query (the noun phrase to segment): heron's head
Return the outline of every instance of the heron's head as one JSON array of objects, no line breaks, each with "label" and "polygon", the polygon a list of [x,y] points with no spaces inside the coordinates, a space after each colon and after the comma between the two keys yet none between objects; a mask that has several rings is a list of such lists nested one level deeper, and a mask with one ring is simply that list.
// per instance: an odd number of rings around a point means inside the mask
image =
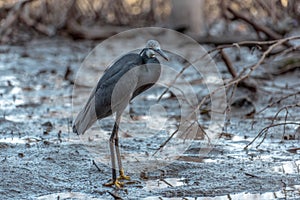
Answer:
[{"label": "heron's head", "polygon": [[157,53],[165,59],[168,60],[168,56],[161,50],[159,42],[155,40],[149,40],[146,45],[145,49],[142,51],[145,51],[145,53],[148,58],[152,58],[156,56],[156,52]]}]

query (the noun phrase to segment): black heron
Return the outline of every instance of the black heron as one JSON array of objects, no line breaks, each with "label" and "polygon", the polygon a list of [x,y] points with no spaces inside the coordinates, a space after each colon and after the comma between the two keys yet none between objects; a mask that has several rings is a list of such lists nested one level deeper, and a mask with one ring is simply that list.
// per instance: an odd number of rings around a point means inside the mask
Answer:
[{"label": "black heron", "polygon": [[[118,132],[121,115],[131,99],[153,86],[160,77],[161,69],[160,62],[156,57],[156,53],[160,54],[164,59],[168,60],[167,55],[161,50],[160,45],[156,40],[149,40],[146,45],[146,46],[139,54],[133,53],[126,54],[119,59],[109,68],[105,72],[98,82],[97,86],[94,89],[85,105],[79,113],[76,118],[73,125],[73,132],[80,134],[84,134],[85,131],[92,126],[94,122],[116,113],[116,117],[113,129],[109,141],[112,169],[112,181],[105,184],[105,186],[115,186],[119,188],[124,184],[119,181],[121,179],[129,180],[131,178],[125,175],[122,165],[120,154],[118,136]],[[116,165],[115,156],[116,154],[120,176],[117,179],[116,172]]]}]

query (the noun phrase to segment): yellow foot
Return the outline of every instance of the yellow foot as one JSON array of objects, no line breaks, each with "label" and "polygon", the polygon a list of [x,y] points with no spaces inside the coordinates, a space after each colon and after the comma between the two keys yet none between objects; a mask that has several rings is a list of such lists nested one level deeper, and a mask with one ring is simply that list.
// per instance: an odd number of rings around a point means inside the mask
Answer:
[{"label": "yellow foot", "polygon": [[119,171],[120,175],[117,179],[118,180],[130,180],[130,176],[126,176],[124,173],[124,170],[122,169]]},{"label": "yellow foot", "polygon": [[117,180],[113,181],[111,181],[102,185],[109,187],[115,186],[117,188],[122,188],[124,184],[124,183],[121,182]]}]

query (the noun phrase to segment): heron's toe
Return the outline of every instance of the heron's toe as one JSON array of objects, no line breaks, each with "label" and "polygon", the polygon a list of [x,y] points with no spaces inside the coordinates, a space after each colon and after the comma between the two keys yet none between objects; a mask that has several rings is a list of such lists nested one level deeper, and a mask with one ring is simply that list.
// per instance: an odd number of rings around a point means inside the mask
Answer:
[{"label": "heron's toe", "polygon": [[122,169],[119,171],[120,175],[117,179],[120,180],[130,180],[130,176],[126,176],[123,169]]},{"label": "heron's toe", "polygon": [[124,183],[117,180],[113,181],[111,181],[107,183],[103,184],[104,186],[111,187],[115,186],[117,188],[122,188],[124,184]]},{"label": "heron's toe", "polygon": [[116,179],[121,180],[130,180],[131,179],[130,176],[122,175],[121,175]]}]

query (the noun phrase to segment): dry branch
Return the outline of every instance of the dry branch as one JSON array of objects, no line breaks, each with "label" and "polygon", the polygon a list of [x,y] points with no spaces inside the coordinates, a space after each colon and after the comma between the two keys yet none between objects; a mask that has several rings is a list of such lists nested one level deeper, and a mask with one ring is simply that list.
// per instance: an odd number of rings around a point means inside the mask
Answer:
[{"label": "dry branch", "polygon": [[201,44],[208,44],[221,45],[226,44],[239,43],[243,41],[260,41],[262,40],[258,38],[250,35],[246,35],[238,36],[230,34],[226,35],[221,36],[223,37],[217,36],[201,36],[190,33],[188,33],[188,35]]},{"label": "dry branch", "polygon": [[222,50],[228,48],[232,48],[249,47],[256,47],[261,49],[261,46],[266,45],[271,45],[279,41],[277,40],[272,40],[268,41],[243,41],[235,43],[229,44],[220,45],[215,48],[208,51],[205,55],[201,57],[201,59],[205,56],[212,53],[216,51],[220,52]]},{"label": "dry branch", "polygon": [[33,1],[35,0],[25,0],[19,2],[13,6],[11,8],[7,16],[3,21],[2,25],[0,27],[0,42],[5,42],[9,41],[9,34],[13,31],[9,28],[11,27],[16,23],[20,16],[21,11],[22,13],[22,8],[28,3]]},{"label": "dry branch", "polygon": [[281,126],[285,126],[290,124],[291,125],[299,125],[300,127],[300,123],[296,122],[286,122],[282,123],[272,124],[268,126],[263,128],[256,136],[255,138],[244,147],[244,149],[246,149],[253,144],[256,140],[262,136],[264,136],[263,138],[256,147],[257,148],[261,145],[265,138],[265,135],[268,130],[273,127]]},{"label": "dry branch", "polygon": [[[272,127],[278,126],[282,126],[284,127],[283,134],[285,134],[286,126],[287,125],[289,124],[300,125],[300,123],[296,122],[287,122],[287,117],[289,112],[287,111],[291,108],[300,107],[300,103],[296,103],[298,104],[288,105],[283,107],[278,110],[274,116],[272,120],[270,125],[266,127],[265,127],[258,133],[254,139],[245,146],[244,149],[246,149],[255,142],[258,138],[263,137],[262,139],[256,147],[257,148],[263,143],[266,138],[267,134],[267,131]],[[282,110],[285,110],[286,112],[284,119],[284,123],[280,123],[276,124],[274,122],[276,118],[277,118],[279,114]],[[290,96],[286,96],[282,98],[280,99],[282,100],[286,98]],[[276,102],[278,102],[277,100]]]},{"label": "dry branch", "polygon": [[230,81],[226,84],[225,83],[225,87],[228,87],[245,79],[249,77],[253,71],[261,65],[266,58],[272,51],[272,50],[281,45],[285,43],[290,41],[291,40],[295,40],[300,39],[300,36],[294,36],[286,38],[278,40],[277,41],[277,42],[273,44],[263,53],[261,57],[256,64],[248,68],[249,70],[249,72],[247,74],[243,75],[243,71],[236,79],[234,79]]},{"label": "dry branch", "polygon": [[242,20],[251,25],[256,30],[260,32],[262,32],[266,34],[266,35],[272,39],[279,39],[283,37],[279,34],[273,31],[265,26],[260,25],[247,17],[244,15],[236,11],[232,8],[231,7],[227,7],[227,10],[237,18]]},{"label": "dry branch", "polygon": [[297,91],[297,92],[290,94],[287,95],[282,97],[279,99],[270,103],[265,107],[256,113],[256,114],[260,114],[261,113],[267,109],[279,103],[285,99],[286,99],[293,96],[300,95],[300,91]]},{"label": "dry branch", "polygon": [[56,32],[56,30],[54,26],[47,26],[43,24],[38,22],[30,17],[30,10],[29,5],[24,5],[24,9],[23,12],[20,12],[20,20],[22,21],[28,26],[33,28],[39,32],[48,36],[54,36]]},{"label": "dry branch", "polygon": [[[220,51],[225,48],[231,48],[243,46],[254,45],[252,46],[263,45],[271,45],[263,54],[256,64],[248,68],[246,68],[235,78],[234,78],[223,86],[222,88],[218,88],[210,93],[210,94],[206,95],[198,105],[195,110],[195,111],[200,109],[200,108],[203,104],[210,96],[210,95],[214,95],[217,92],[224,87],[226,88],[239,83],[248,78],[254,70],[260,66],[266,58],[272,51],[272,50],[278,46],[282,45],[284,43],[292,40],[296,40],[300,39],[300,35],[298,36],[294,36],[278,40],[268,41],[263,41],[259,42],[255,41],[246,41],[230,45],[223,45],[209,51],[198,59],[193,62],[197,62],[213,52],[218,51]],[[190,67],[190,63],[188,65],[182,68],[182,69],[175,78],[170,84],[163,92],[160,96],[158,101],[161,99],[164,94],[166,94],[176,81],[181,74],[189,67]],[[244,75],[242,74],[247,70],[245,69],[249,69],[248,73]]]},{"label": "dry branch", "polygon": [[[230,81],[228,82],[223,86],[216,89],[209,94],[203,97],[201,101],[194,110],[189,116],[188,119],[195,113],[199,110],[206,100],[217,92],[224,87],[227,88],[231,86],[236,85],[240,83],[246,79],[250,77],[251,73],[259,67],[263,63],[267,56],[271,53],[273,49],[283,44],[292,40],[296,40],[300,39],[300,36],[293,36],[287,38],[271,41],[262,42],[250,41],[245,41],[240,43],[229,45],[224,45],[211,50],[206,54],[202,56],[194,62],[196,62],[202,59],[209,54],[215,51],[219,51],[220,52],[225,48],[233,48],[251,44],[252,45],[270,45],[268,49],[264,52],[256,64],[250,67],[246,68],[238,75]],[[260,131],[258,135],[255,137],[253,141],[248,144],[245,148],[247,148],[258,138],[262,135],[270,128],[276,126],[280,126],[286,124],[299,124],[300,126],[300,123],[296,123],[292,122],[291,123],[287,123],[273,124],[267,127]],[[159,98],[160,100],[164,94],[170,89],[176,81],[177,79],[190,65],[186,65],[188,66],[183,67],[181,71],[179,72],[175,78],[170,84],[164,91]],[[164,147],[177,132],[179,130],[175,130],[171,135],[158,149],[157,151],[158,151]],[[248,68],[249,72],[245,74],[244,73]]]},{"label": "dry branch", "polygon": [[[238,76],[236,70],[235,70],[233,65],[231,61],[230,60],[230,59],[223,49],[221,49],[220,52],[222,59],[224,62],[227,68],[229,73],[231,74],[233,78],[236,78]],[[252,91],[255,92],[257,91],[256,85],[252,83],[247,80],[244,80],[240,82],[236,85],[246,88],[247,88]]]},{"label": "dry branch", "polygon": [[221,52],[221,56],[225,64],[226,65],[229,72],[232,76],[234,78],[238,77],[237,76],[237,74],[232,63],[227,55],[222,48]]},{"label": "dry branch", "polygon": [[[67,34],[71,35],[76,38],[91,39],[104,39],[120,32],[127,30],[131,27],[140,27],[144,25],[151,25],[155,23],[155,20],[160,20],[165,17],[167,11],[163,8],[167,6],[168,1],[157,0],[145,1],[140,1],[133,6],[131,2],[120,1],[76,0],[59,1],[51,0],[24,0],[10,3],[0,3],[0,18],[1,22],[0,31],[0,41],[5,42],[10,42],[14,36],[18,41],[20,36],[25,32],[25,34],[32,29],[39,33],[43,34],[47,36],[52,36],[58,33]],[[150,11],[147,5],[152,2]],[[139,8],[133,13],[133,8]],[[158,14],[157,7],[161,8]],[[28,27],[31,29],[26,29]]]},{"label": "dry branch", "polygon": [[66,25],[69,34],[76,38],[90,39],[94,40],[99,39],[105,39],[120,32],[124,31],[129,29],[129,27],[108,26],[101,26],[103,27],[96,26],[92,27],[88,27],[80,25],[76,20],[70,19],[67,22],[67,27]]}]

